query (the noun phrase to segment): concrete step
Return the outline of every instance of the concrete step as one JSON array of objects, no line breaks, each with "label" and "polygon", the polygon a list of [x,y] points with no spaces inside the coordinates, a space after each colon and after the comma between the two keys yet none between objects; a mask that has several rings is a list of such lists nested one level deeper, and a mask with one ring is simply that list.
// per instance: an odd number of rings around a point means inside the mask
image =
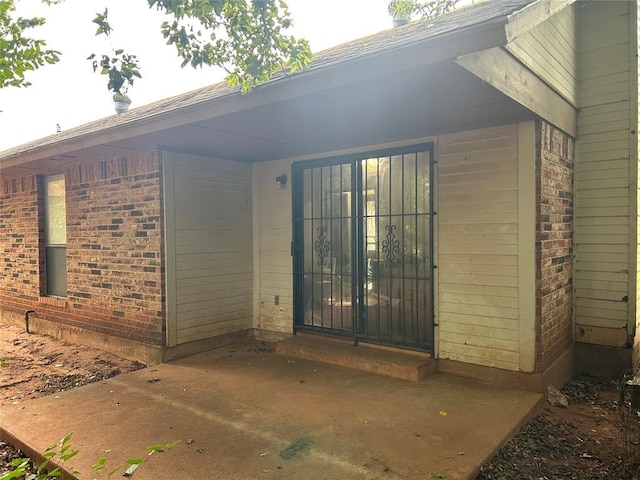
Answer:
[{"label": "concrete step", "polygon": [[428,354],[360,343],[355,347],[351,341],[322,335],[298,334],[294,336],[278,342],[275,350],[277,354],[351,368],[381,375],[419,382],[435,371],[435,362]]}]

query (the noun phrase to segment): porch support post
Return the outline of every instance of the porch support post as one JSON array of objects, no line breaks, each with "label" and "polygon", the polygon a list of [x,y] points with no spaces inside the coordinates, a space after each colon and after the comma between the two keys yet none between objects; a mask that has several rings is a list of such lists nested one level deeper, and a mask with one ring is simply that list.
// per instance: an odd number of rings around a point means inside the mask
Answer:
[{"label": "porch support post", "polygon": [[536,168],[535,121],[519,123],[518,128],[518,230],[519,246],[518,250],[519,292],[519,369],[523,372],[534,372],[536,360],[536,263],[535,249],[536,245]]},{"label": "porch support post", "polygon": [[502,47],[495,47],[486,50],[458,57],[455,62],[504,94],[570,135],[575,138],[577,137],[577,112],[575,108],[531,71],[516,59]]}]

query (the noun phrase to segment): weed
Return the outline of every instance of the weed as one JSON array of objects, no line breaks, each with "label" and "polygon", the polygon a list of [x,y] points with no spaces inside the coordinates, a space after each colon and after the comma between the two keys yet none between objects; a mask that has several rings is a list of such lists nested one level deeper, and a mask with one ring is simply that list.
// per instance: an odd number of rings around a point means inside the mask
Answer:
[{"label": "weed", "polygon": [[[78,454],[79,450],[71,448],[70,441],[73,435],[71,432],[57,443],[50,446],[43,453],[45,460],[35,469],[35,473],[30,473],[30,458],[19,458],[10,462],[11,470],[2,476],[0,480],[54,480],[63,477],[62,466],[69,460]],[[131,478],[138,468],[154,453],[160,453],[174,447],[178,441],[172,443],[155,445],[148,447],[148,453],[146,458],[135,458],[127,459],[125,463],[112,469],[107,467],[108,457],[103,455],[91,468],[95,472],[104,471],[107,479],[109,480],[126,466],[128,466],[122,475]],[[71,472],[74,476],[79,477],[81,472],[73,470]],[[48,470],[52,463],[58,464],[55,468]]]},{"label": "weed", "polygon": [[[13,469],[1,477],[0,480],[10,480],[24,478],[27,480],[48,480],[62,477],[63,472],[61,466],[58,466],[48,472],[47,468],[52,461],[62,465],[67,461],[74,457],[80,451],[71,448],[69,442],[73,434],[71,433],[61,439],[59,443],[50,445],[43,453],[45,459],[36,469],[36,473],[28,473],[31,459],[25,458],[14,459],[10,464]],[[75,475],[80,472],[71,472]]]}]

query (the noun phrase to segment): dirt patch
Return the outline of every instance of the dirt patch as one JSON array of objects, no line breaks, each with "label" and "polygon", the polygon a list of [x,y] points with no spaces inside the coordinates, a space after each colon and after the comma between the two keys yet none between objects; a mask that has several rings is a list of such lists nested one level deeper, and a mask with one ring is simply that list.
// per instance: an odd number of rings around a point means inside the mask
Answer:
[{"label": "dirt patch", "polygon": [[143,364],[121,358],[103,351],[60,341],[48,336],[27,333],[11,326],[0,325],[0,406],[56,393],[83,385],[113,377],[119,374],[144,368]]},{"label": "dirt patch", "polygon": [[539,414],[523,427],[517,436],[504,446],[491,462],[484,466],[477,480],[526,479],[572,479],[579,480],[628,479],[635,478],[635,469],[631,466],[637,459],[630,458],[628,449],[623,446],[622,426],[636,428],[640,419],[621,415],[618,385],[619,379],[578,376],[566,384],[562,391],[570,402],[568,408],[546,406]]},{"label": "dirt patch", "polygon": [[[617,386],[619,379],[603,379],[581,376],[567,383],[562,391],[569,399],[569,408],[547,406],[525,426],[515,438],[501,449],[491,462],[483,467],[477,480],[496,480],[529,479],[543,480],[560,479],[590,480],[613,479],[633,479],[636,473],[629,465],[633,459],[629,458],[629,448],[623,444],[622,427],[631,422],[640,431],[640,417],[621,416]],[[67,343],[45,336],[25,333],[13,327],[0,325],[0,406],[48,395],[142,368],[142,364],[123,359],[99,350]],[[0,476],[7,471],[9,461],[20,454],[0,441]]]},{"label": "dirt patch", "polygon": [[[37,334],[29,334],[14,327],[0,324],[0,410],[3,405],[20,403],[26,400],[54,394],[66,390],[113,377],[119,374],[133,371],[146,367],[141,363],[128,360],[100,350],[68,343],[51,337]],[[6,472],[10,461],[22,455],[4,442],[0,442],[0,477]]]}]

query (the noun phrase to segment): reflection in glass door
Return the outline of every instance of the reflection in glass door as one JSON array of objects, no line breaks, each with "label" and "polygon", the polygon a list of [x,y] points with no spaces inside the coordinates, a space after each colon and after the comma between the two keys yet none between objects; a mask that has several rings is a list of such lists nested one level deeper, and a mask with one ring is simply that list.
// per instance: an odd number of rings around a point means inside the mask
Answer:
[{"label": "reflection in glass door", "polygon": [[362,156],[296,164],[293,169],[294,205],[294,312],[296,328],[341,335],[373,342],[431,350],[433,337],[432,264],[432,225],[433,221],[431,178],[432,148],[430,144],[418,147]]}]

